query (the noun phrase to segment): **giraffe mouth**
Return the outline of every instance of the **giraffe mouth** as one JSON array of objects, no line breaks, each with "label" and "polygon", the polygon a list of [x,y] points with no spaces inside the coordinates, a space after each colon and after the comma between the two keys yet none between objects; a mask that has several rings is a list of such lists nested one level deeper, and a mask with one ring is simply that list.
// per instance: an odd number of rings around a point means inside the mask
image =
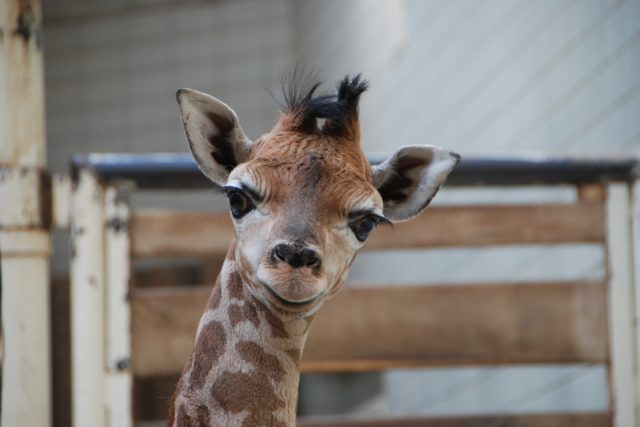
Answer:
[{"label": "giraffe mouth", "polygon": [[283,297],[268,285],[260,280],[260,283],[275,300],[286,307],[297,308],[306,307],[311,305],[319,299],[321,295],[321,293],[310,298],[302,301],[292,301],[287,299]]}]

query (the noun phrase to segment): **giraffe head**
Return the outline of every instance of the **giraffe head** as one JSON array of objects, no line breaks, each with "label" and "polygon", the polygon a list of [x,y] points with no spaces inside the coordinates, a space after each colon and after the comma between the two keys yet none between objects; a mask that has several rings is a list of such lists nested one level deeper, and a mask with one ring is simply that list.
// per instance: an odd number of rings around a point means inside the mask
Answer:
[{"label": "giraffe head", "polygon": [[252,142],[244,133],[235,112],[223,102],[209,95],[188,89],[179,89],[177,96],[188,141],[195,160],[204,174],[223,189],[227,196],[236,233],[235,257],[239,273],[252,295],[277,312],[305,317],[316,311],[324,300],[335,293],[344,282],[353,258],[376,226],[408,219],[420,213],[428,204],[459,160],[459,155],[433,146],[421,145],[403,147],[382,163],[371,167],[361,148],[358,106],[360,95],[367,89],[367,83],[358,76],[341,80],[336,94],[313,96],[319,84],[302,87],[291,84],[284,87],[284,101],[281,117],[271,131]]}]

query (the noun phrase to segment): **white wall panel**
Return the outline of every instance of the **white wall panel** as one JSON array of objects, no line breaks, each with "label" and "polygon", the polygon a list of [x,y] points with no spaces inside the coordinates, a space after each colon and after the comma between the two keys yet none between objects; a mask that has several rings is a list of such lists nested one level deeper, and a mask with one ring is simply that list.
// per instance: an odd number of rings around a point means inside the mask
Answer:
[{"label": "white wall panel", "polygon": [[[333,0],[322,2],[295,2],[296,50],[299,61],[316,65],[323,77],[332,83],[347,73],[363,72],[371,82],[371,91],[363,96],[361,115],[364,148],[374,153],[388,153],[401,145],[416,143],[440,144],[468,155],[537,152],[553,155],[631,155],[640,152],[640,1],[580,0],[540,1],[510,0],[457,1],[413,0],[390,2],[379,0],[346,1]],[[389,400],[371,406],[388,412],[403,411],[432,414],[554,410],[603,409],[607,408],[606,379],[603,369],[571,367],[554,371],[481,369],[463,384],[456,381],[456,370],[447,370],[440,382],[443,392],[431,390],[432,377],[411,374],[388,376]],[[603,278],[602,251],[593,247],[532,247],[523,249],[505,248],[479,250],[413,251],[392,255],[381,253],[362,254],[355,264],[350,277],[357,280],[396,281],[457,281],[502,279]],[[400,21],[387,12],[391,2],[405,14]],[[463,203],[465,191],[456,191],[453,203]],[[534,380],[540,382],[541,392],[531,397]],[[380,267],[401,264],[401,270]]]}]

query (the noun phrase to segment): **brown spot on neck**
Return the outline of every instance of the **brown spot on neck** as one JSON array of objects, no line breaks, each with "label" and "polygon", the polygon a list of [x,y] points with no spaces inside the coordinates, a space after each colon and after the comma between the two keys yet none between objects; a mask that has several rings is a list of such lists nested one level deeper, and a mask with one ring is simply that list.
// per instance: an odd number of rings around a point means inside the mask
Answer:
[{"label": "brown spot on neck", "polygon": [[193,353],[193,363],[190,376],[189,386],[191,390],[199,390],[204,384],[208,373],[212,367],[224,353],[224,348],[226,341],[226,335],[222,324],[216,321],[212,321],[204,325],[197,338]]},{"label": "brown spot on neck", "polygon": [[187,414],[184,405],[181,405],[178,409],[176,415],[176,422],[177,426],[187,426],[191,425],[191,419]]},{"label": "brown spot on neck", "polygon": [[234,327],[238,324],[242,322],[244,319],[242,312],[242,307],[234,304],[233,304],[229,306],[227,310],[227,314],[231,323],[231,326]]},{"label": "brown spot on neck", "polygon": [[268,308],[263,304],[256,300],[255,304],[258,311],[268,323],[272,337],[279,338],[288,338],[289,335],[286,329],[283,321],[279,318]]},{"label": "brown spot on neck", "polygon": [[220,279],[218,278],[215,283],[207,304],[207,310],[213,310],[217,309],[220,305],[222,298],[222,287],[220,283]]},{"label": "brown spot on neck", "polygon": [[250,322],[254,327],[258,328],[260,322],[257,311],[254,305],[249,301],[245,301],[244,305],[241,306],[233,304],[228,307],[227,313],[231,323],[231,326],[234,327],[238,324],[244,321]]},{"label": "brown spot on neck", "polygon": [[204,427],[209,426],[210,417],[208,408],[204,405],[200,405],[197,409],[197,418],[199,425],[200,425]]},{"label": "brown spot on neck", "polygon": [[278,382],[284,378],[285,373],[277,357],[271,354],[266,353],[256,342],[242,341],[236,344],[236,349],[242,358],[253,365],[257,371],[264,373]]},{"label": "brown spot on neck", "polygon": [[259,319],[257,310],[254,304],[249,301],[246,301],[243,307],[243,312],[245,319],[249,321],[257,328],[259,325],[260,320]]},{"label": "brown spot on neck", "polygon": [[[176,427],[209,427],[209,416],[208,409],[202,405],[197,408],[196,417],[195,419],[189,415],[186,410],[183,404],[178,411],[176,419]],[[173,423],[170,423],[170,427],[172,427]]]},{"label": "brown spot on neck", "polygon": [[226,285],[229,297],[234,299],[243,300],[244,298],[243,285],[240,277],[237,272],[234,271],[229,274],[228,281]]},{"label": "brown spot on neck", "polygon": [[277,396],[269,378],[261,372],[250,374],[239,372],[224,372],[214,383],[211,390],[211,394],[224,411],[234,413],[249,412],[242,425],[246,427],[268,426],[273,427],[287,427],[286,424],[277,419],[274,415],[275,411],[285,407],[285,402]]}]

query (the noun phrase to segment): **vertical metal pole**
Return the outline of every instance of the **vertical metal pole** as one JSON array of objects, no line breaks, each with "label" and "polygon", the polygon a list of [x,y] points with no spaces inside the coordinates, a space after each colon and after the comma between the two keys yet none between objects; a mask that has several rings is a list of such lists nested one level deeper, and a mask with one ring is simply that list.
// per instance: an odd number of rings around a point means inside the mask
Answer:
[{"label": "vertical metal pole", "polygon": [[45,152],[44,88],[40,0],[0,0],[0,269],[2,336],[3,347],[0,422],[3,426],[46,426],[51,424],[50,352],[49,321],[49,256],[48,185],[45,179]]},{"label": "vertical metal pole", "polygon": [[634,281],[631,209],[631,195],[629,185],[622,183],[609,184],[607,204],[607,235],[610,289],[610,319],[611,359],[613,388],[614,426],[619,427],[630,427],[639,425],[635,406],[637,402],[637,373],[635,368],[636,350],[634,327]]},{"label": "vertical metal pole", "polygon": [[107,402],[108,414],[107,425],[111,427],[129,427],[133,426],[132,409],[132,379],[130,367],[131,335],[129,293],[130,262],[129,219],[130,211],[126,191],[109,186],[105,191],[106,237],[106,245],[105,249],[106,259],[106,294],[107,304],[106,315],[107,337]]},{"label": "vertical metal pole", "polygon": [[71,238],[71,312],[72,364],[72,421],[74,427],[104,427],[106,415],[105,396],[106,384],[105,331],[104,314],[105,310],[104,233],[104,194],[100,184],[92,172],[84,169],[79,172],[72,199]]}]

